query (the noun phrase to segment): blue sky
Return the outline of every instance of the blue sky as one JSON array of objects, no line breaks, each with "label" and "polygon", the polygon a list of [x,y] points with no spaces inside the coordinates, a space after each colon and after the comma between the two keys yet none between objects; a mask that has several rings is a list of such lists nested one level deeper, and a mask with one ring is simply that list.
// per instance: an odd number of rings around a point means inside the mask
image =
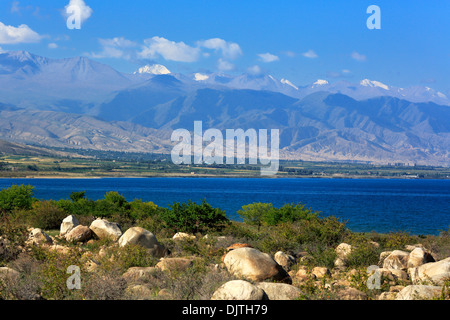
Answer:
[{"label": "blue sky", "polygon": [[[298,85],[306,85],[320,78],[332,81],[346,80],[354,82],[367,78],[396,86],[426,85],[448,93],[450,86],[450,1],[382,1],[378,0],[320,1],[285,0],[281,1],[258,0],[199,0],[195,1],[177,0],[40,0],[0,0],[0,50],[25,50],[48,57],[61,58],[83,55],[107,64],[123,72],[132,72],[147,63],[161,63],[174,72],[223,72],[227,73],[264,72],[279,78],[286,78]],[[71,1],[87,8],[80,30],[68,30],[66,23],[65,8]],[[366,25],[368,5],[377,4],[381,10],[381,30],[369,30]]]}]

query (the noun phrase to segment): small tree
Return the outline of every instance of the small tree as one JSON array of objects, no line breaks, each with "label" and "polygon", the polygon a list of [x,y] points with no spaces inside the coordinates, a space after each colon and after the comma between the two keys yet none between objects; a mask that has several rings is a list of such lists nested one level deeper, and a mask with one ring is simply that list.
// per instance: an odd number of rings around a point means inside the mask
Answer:
[{"label": "small tree", "polygon": [[266,220],[266,216],[272,215],[275,209],[271,203],[252,203],[254,204],[244,205],[237,213],[243,218],[244,222],[248,224],[257,225],[259,230],[262,224]]},{"label": "small tree", "polygon": [[72,192],[69,196],[69,197],[72,201],[73,202],[77,202],[82,199],[86,197],[85,196],[86,191],[80,191],[78,192]]},{"label": "small tree", "polygon": [[34,187],[30,185],[27,186],[23,185],[18,186],[13,184],[10,188],[0,190],[0,210],[3,211],[10,212],[10,211],[23,209],[24,210],[28,210],[32,208],[33,198],[33,191]]}]

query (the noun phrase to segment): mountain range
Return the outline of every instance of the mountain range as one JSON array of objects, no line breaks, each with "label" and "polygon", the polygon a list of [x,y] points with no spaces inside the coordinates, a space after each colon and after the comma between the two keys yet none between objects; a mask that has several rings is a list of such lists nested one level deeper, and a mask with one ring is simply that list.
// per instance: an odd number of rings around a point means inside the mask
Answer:
[{"label": "mountain range", "polygon": [[325,161],[347,160],[380,163],[397,162],[436,165],[450,165],[450,99],[444,93],[425,87],[398,88],[373,80],[364,79],[355,84],[346,81],[330,82],[320,79],[307,86],[296,85],[287,79],[279,80],[267,74],[245,74],[234,76],[218,73],[177,74],[161,65],[144,66],[132,74],[122,73],[108,66],[83,57],[64,59],[50,59],[21,51],[0,54],[0,139],[37,145],[123,151],[169,153],[172,147],[170,137],[172,130],[182,127],[192,131],[194,120],[202,120],[204,128],[231,129],[279,129],[282,158]]}]

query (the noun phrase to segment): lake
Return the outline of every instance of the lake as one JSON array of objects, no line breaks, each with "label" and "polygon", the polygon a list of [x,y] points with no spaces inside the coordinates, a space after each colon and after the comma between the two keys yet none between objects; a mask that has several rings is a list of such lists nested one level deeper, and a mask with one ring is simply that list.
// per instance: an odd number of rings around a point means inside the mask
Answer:
[{"label": "lake", "polygon": [[29,184],[35,186],[35,197],[39,199],[67,199],[72,191],[86,191],[86,196],[94,200],[102,198],[107,191],[118,191],[130,201],[137,198],[146,201],[152,201],[157,205],[166,207],[174,202],[185,202],[189,200],[200,202],[204,199],[213,206],[223,209],[231,220],[241,220],[236,212],[244,205],[256,202],[270,202],[277,207],[287,203],[302,202],[315,211],[321,211],[323,215],[334,215],[347,222],[347,226],[353,231],[362,232],[376,231],[382,233],[393,231],[407,231],[413,234],[438,234],[440,230],[448,230],[450,225],[450,180],[390,179],[324,179],[316,178],[306,179],[218,178],[108,178],[104,179],[0,179],[0,188],[9,187],[14,184]]}]

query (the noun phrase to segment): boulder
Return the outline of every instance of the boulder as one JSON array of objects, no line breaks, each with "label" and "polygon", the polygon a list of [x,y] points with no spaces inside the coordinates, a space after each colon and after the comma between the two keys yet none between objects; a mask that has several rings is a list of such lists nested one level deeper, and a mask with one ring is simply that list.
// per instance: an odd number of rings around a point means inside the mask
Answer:
[{"label": "boulder", "polygon": [[368,273],[370,274],[374,273],[374,272],[389,280],[398,280],[407,281],[408,279],[408,275],[405,271],[397,269],[392,269],[380,268]]},{"label": "boulder", "polygon": [[377,300],[395,300],[395,299],[397,295],[397,293],[395,292],[384,292],[379,295]]},{"label": "boulder", "polygon": [[302,291],[296,287],[288,284],[278,283],[261,282],[256,284],[256,286],[262,289],[266,294],[269,300],[296,300],[302,295]]},{"label": "boulder", "polygon": [[249,244],[243,243],[236,243],[226,248],[228,249],[225,250],[230,251],[241,248],[252,248],[254,247]]},{"label": "boulder", "polygon": [[129,298],[133,300],[148,300],[153,299],[154,295],[151,289],[148,287],[144,285],[132,285],[128,287],[125,291]]},{"label": "boulder", "polygon": [[86,226],[79,225],[69,231],[65,236],[65,239],[69,242],[77,243],[80,242],[85,242],[89,240],[92,236],[92,232],[90,228]]},{"label": "boulder", "polygon": [[287,273],[271,256],[256,249],[246,247],[233,250],[226,254],[224,261],[225,266],[230,273],[239,277],[241,276],[248,279],[259,282],[270,279],[291,283],[291,279]]},{"label": "boulder", "polygon": [[188,258],[163,258],[156,264],[156,268],[157,268],[162,271],[183,271],[187,269],[192,266],[193,262],[193,260]]},{"label": "boulder", "polygon": [[384,251],[386,252],[381,252],[380,254],[380,258],[378,264],[379,267],[382,267],[385,259],[393,252],[391,251]]},{"label": "boulder", "polygon": [[292,265],[293,265],[296,263],[296,259],[291,255],[289,255],[281,251],[278,251],[274,256],[274,260],[286,270],[289,271]]},{"label": "boulder", "polygon": [[411,280],[414,284],[419,284],[431,282],[433,284],[443,285],[444,281],[450,277],[450,258],[449,258],[436,262],[432,262],[424,264],[418,267],[408,269]]},{"label": "boulder", "polygon": [[264,290],[254,285],[249,282],[242,280],[235,280],[227,282],[217,289],[212,296],[211,300],[267,300],[267,296]]},{"label": "boulder", "polygon": [[327,276],[331,276],[331,273],[329,269],[325,267],[315,267],[314,269],[313,267],[312,274],[318,279],[319,279],[323,278]]},{"label": "boulder", "polygon": [[70,215],[63,220],[60,227],[60,236],[64,236],[71,231],[71,230],[79,225],[79,222],[75,216],[71,215]]},{"label": "boulder", "polygon": [[119,239],[119,246],[123,247],[129,244],[139,245],[149,250],[149,253],[156,257],[162,257],[166,255],[167,251],[164,246],[159,243],[155,235],[149,231],[140,227],[132,227],[125,232]]},{"label": "boulder", "polygon": [[441,293],[442,288],[440,286],[422,285],[411,285],[406,287],[397,294],[396,300],[431,300],[439,296]]},{"label": "boulder", "polygon": [[41,229],[37,228],[31,230],[27,243],[31,245],[37,245],[52,244],[53,240]]},{"label": "boulder", "polygon": [[179,232],[175,234],[172,239],[176,241],[177,240],[194,240],[197,238],[193,235],[190,235],[186,233],[180,232]]},{"label": "boulder", "polygon": [[337,246],[335,250],[337,257],[345,261],[348,256],[352,252],[353,248],[351,245],[345,243],[341,243],[341,244]]},{"label": "boulder", "polygon": [[384,260],[383,264],[383,268],[388,269],[393,269],[406,270],[407,268],[409,253],[404,251],[399,250],[395,250],[389,254]]},{"label": "boulder", "polygon": [[[308,280],[308,276],[311,274],[308,272],[308,268],[305,266],[300,266],[294,278],[300,282],[302,282]],[[315,278],[314,274],[313,276],[312,274],[311,276]]]},{"label": "boulder", "polygon": [[3,280],[15,282],[19,277],[19,272],[13,269],[6,267],[0,267],[0,279]]},{"label": "boulder", "polygon": [[423,249],[419,247],[417,247],[410,252],[408,260],[407,265],[408,268],[412,268],[417,267],[424,264],[432,262],[436,262],[435,261],[431,254],[427,252]]},{"label": "boulder", "polygon": [[159,268],[153,267],[131,267],[121,276],[128,282],[132,282],[137,281],[143,278],[147,278],[151,276],[157,272]]},{"label": "boulder", "polygon": [[341,300],[367,300],[367,295],[363,292],[354,288],[353,288],[349,287],[351,288],[346,288],[338,292],[338,295]]},{"label": "boulder", "polygon": [[122,232],[119,225],[117,223],[109,222],[108,220],[99,218],[97,219],[91,223],[90,227],[89,227],[92,231],[98,238],[102,240],[105,239],[109,239],[115,241],[116,241],[122,236]]}]

